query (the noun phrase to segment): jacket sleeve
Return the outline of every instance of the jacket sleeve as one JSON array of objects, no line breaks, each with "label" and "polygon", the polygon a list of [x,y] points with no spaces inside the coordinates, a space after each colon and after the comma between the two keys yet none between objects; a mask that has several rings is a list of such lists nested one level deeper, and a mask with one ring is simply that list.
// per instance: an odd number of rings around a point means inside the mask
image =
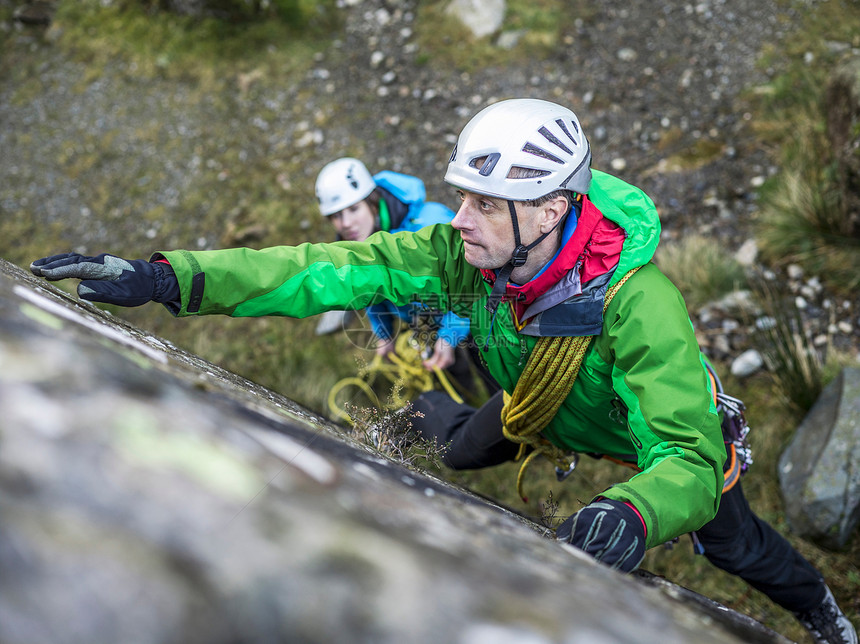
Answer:
[{"label": "jacket sleeve", "polygon": [[395,336],[393,320],[393,316],[398,316],[397,309],[386,302],[374,304],[366,308],[365,311],[372,331],[377,338],[386,342],[393,340]]},{"label": "jacket sleeve", "polygon": [[614,391],[627,409],[627,426],[642,471],[625,483],[617,484],[602,494],[606,497],[631,503],[639,510],[647,525],[647,546],[653,546],[700,527],[713,518],[719,506],[723,480],[722,469],[726,456],[719,420],[702,356],[682,298],[673,285],[652,265],[644,267],[621,289],[607,311],[604,333],[608,338],[609,355],[601,356],[612,364],[612,383]]},{"label": "jacket sleeve", "polygon": [[427,202],[416,208],[414,213],[409,213],[411,220],[410,226],[413,230],[437,223],[449,223],[453,220],[455,213],[444,205],[436,202]]},{"label": "jacket sleeve", "polygon": [[475,271],[465,263],[458,234],[449,225],[429,226],[414,233],[376,233],[363,242],[341,242],[272,247],[260,250],[241,248],[210,251],[163,251],[157,254],[169,260],[179,281],[181,300],[177,316],[223,314],[237,317],[274,315],[304,317],[334,309],[358,309],[387,300],[399,306],[406,305],[417,297],[451,294],[464,289],[470,277],[474,280]]},{"label": "jacket sleeve", "polygon": [[468,336],[470,328],[470,322],[467,318],[462,318],[451,312],[448,312],[441,318],[438,336],[444,340],[450,345],[455,347]]}]

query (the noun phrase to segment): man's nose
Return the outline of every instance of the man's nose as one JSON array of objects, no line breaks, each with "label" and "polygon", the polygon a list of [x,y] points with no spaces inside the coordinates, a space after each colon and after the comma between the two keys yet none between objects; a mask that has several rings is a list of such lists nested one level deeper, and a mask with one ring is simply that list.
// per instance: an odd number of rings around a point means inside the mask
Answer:
[{"label": "man's nose", "polygon": [[462,202],[454,218],[451,223],[455,229],[460,229],[467,228],[469,224],[469,220],[467,212],[467,208],[465,202]]}]

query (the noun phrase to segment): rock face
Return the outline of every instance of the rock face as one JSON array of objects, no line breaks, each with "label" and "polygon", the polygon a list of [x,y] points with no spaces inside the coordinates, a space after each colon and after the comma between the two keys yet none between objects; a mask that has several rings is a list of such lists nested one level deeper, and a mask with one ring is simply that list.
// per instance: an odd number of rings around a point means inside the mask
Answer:
[{"label": "rock face", "polygon": [[649,575],[622,576],[547,538],[542,527],[431,476],[415,472],[349,441],[337,428],[288,400],[144,333],[0,260],[0,640],[5,644],[132,642],[142,643],[333,642],[597,642],[687,644],[787,641],[758,624]]},{"label": "rock face", "polygon": [[792,441],[781,457],[779,469],[780,483],[785,500],[786,516],[792,531],[832,549],[839,549],[845,546],[860,522],[860,369],[848,367],[825,389],[797,430]]}]

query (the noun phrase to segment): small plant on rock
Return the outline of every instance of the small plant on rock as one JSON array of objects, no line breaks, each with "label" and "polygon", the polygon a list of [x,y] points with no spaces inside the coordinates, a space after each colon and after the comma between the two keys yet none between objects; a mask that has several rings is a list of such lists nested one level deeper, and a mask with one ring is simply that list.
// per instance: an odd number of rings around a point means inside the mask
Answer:
[{"label": "small plant on rock", "polygon": [[361,443],[370,447],[396,461],[409,467],[439,470],[443,467],[442,458],[449,445],[439,445],[435,439],[431,440],[422,437],[413,427],[411,418],[424,415],[419,412],[413,411],[410,403],[402,408],[392,411],[376,408],[348,405],[349,414],[353,422],[347,432]]},{"label": "small plant on rock", "polygon": [[547,528],[547,536],[552,536],[563,520],[558,515],[560,504],[554,497],[551,489],[546,498],[540,504],[541,515],[540,519],[540,523]]}]

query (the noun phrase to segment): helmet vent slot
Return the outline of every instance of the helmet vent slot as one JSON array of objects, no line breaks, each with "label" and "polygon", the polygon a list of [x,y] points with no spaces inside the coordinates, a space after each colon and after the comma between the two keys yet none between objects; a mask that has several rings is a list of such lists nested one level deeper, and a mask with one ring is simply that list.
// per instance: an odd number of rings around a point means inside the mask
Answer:
[{"label": "helmet vent slot", "polygon": [[560,165],[564,165],[564,163],[561,159],[547,151],[531,143],[528,142],[523,146],[522,151],[556,163]]},{"label": "helmet vent slot", "polygon": [[573,154],[572,150],[568,147],[559,139],[551,132],[545,127],[541,127],[538,131],[542,135],[550,142],[552,143],[569,155]]},{"label": "helmet vent slot", "polygon": [[470,163],[471,166],[479,170],[479,174],[482,176],[489,176],[493,171],[497,163],[501,157],[501,153],[493,153],[483,157],[475,157]]},{"label": "helmet vent slot", "polygon": [[507,178],[515,180],[520,179],[531,179],[544,177],[552,173],[546,170],[541,170],[533,168],[528,168],[521,166],[513,166],[509,172]]},{"label": "helmet vent slot", "polygon": [[[564,132],[571,140],[575,145],[577,142],[573,135],[572,136],[570,132],[565,123],[562,119],[557,119],[556,123]],[[580,131],[578,124],[574,121],[571,120],[570,123],[578,135]]]}]

